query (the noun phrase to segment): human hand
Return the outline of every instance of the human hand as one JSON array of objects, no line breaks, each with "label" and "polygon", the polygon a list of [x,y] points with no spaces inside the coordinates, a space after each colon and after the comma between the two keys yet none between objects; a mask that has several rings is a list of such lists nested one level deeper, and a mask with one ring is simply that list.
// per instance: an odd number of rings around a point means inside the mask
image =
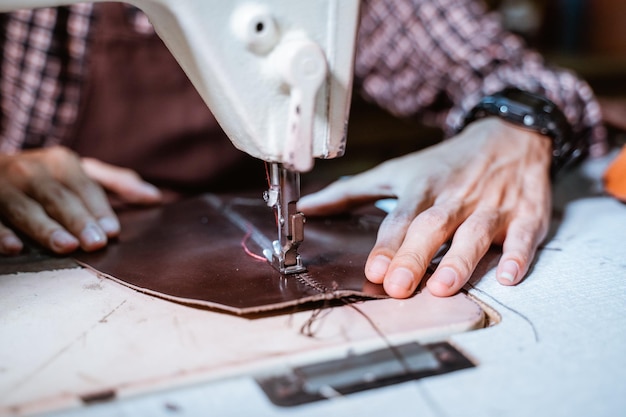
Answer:
[{"label": "human hand", "polygon": [[120,225],[101,186],[131,203],[152,203],[160,201],[160,192],[154,187],[142,181],[137,174],[129,170],[112,166],[96,160],[86,159],[82,162],[78,156],[64,147],[53,147],[26,151],[11,155],[0,155],[0,250],[0,254],[17,254],[23,249],[23,243],[14,231],[18,230],[55,253],[66,254],[80,248],[86,251],[96,250],[106,245],[108,239],[117,235],[120,230]]},{"label": "human hand", "polygon": [[538,246],[545,237],[548,229],[551,206],[550,178],[551,144],[547,137],[514,126],[496,118],[485,118],[472,123],[457,136],[427,149],[388,161],[364,173],[336,182],[319,192],[302,198],[298,209],[308,216],[334,214],[377,199],[393,197],[398,199],[396,208],[385,218],[380,227],[375,245],[366,261],[365,274],[370,281],[383,284],[385,290],[391,297],[404,298],[411,296],[424,275],[431,260],[443,243],[453,240],[427,285],[432,294],[447,297],[458,292],[469,279],[473,271],[492,243],[502,244],[502,255],[495,275],[502,285],[514,285],[520,282],[528,270]]}]

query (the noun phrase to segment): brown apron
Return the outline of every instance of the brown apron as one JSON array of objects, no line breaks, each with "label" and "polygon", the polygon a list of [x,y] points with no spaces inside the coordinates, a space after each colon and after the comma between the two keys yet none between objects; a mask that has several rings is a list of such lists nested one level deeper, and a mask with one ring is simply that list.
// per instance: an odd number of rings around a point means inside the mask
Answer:
[{"label": "brown apron", "polygon": [[96,21],[93,29],[88,62],[88,80],[85,87],[78,124],[75,132],[64,144],[82,155],[96,158],[115,165],[134,169],[146,180],[160,187],[183,193],[206,191],[221,191],[262,186],[264,182],[264,171],[261,163],[234,148],[182,70],[159,38],[153,34],[144,34],[136,32],[127,17],[125,6],[120,3],[102,3],[96,5]]}]

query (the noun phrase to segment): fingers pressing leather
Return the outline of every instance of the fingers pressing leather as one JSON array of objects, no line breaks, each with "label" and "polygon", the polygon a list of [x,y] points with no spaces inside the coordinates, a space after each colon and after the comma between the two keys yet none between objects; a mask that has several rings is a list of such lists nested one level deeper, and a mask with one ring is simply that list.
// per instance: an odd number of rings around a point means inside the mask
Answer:
[{"label": "fingers pressing leather", "polygon": [[13,231],[0,222],[0,254],[5,255],[16,255],[20,253],[23,248],[23,244],[21,240],[17,237]]},{"label": "fingers pressing leather", "polygon": [[[440,247],[451,235],[459,222],[459,213],[456,206],[440,204],[431,207],[414,217],[403,235],[401,243],[393,255],[383,280],[384,289],[389,295],[395,298],[405,298],[412,295],[425,273],[430,261]],[[387,228],[383,233],[390,233],[387,239],[379,239],[374,249],[378,253],[383,253],[385,245],[393,245],[397,243],[392,240],[391,233],[398,233],[392,228]],[[412,205],[419,210],[426,202]]]},{"label": "fingers pressing leather", "polygon": [[49,217],[40,204],[13,187],[3,182],[0,186],[0,211],[2,215],[12,226],[21,231],[43,246],[52,250],[57,253],[62,254],[70,253],[78,248],[80,243],[79,240],[66,231],[61,225]]},{"label": "fingers pressing leather", "polygon": [[[107,232],[114,235],[119,229],[119,225],[111,211],[107,200],[97,191],[98,187],[83,172],[76,154],[63,147],[53,147],[32,151],[25,151],[19,154],[1,157],[0,164],[3,176],[0,185],[0,209],[7,225],[28,235],[43,245],[58,253],[69,253],[80,246],[85,250],[93,250],[103,247],[107,242]],[[113,223],[107,222],[106,218],[114,218]],[[104,218],[103,226],[97,221]]]},{"label": "fingers pressing leather", "polygon": [[80,198],[66,187],[55,180],[47,179],[43,179],[33,184],[30,191],[32,196],[43,208],[46,214],[61,224],[66,230],[79,239],[81,248],[86,251],[92,251],[104,247],[107,243],[107,235],[96,219],[85,206],[84,201],[85,198]]},{"label": "fingers pressing leather", "polygon": [[[93,221],[97,222],[97,228],[91,224],[91,230],[96,233],[92,235],[96,239],[98,227],[108,238],[117,236],[120,231],[120,225],[118,220],[110,205],[105,193],[101,187],[89,178],[83,170],[80,163],[77,159],[71,168],[70,173],[65,180],[65,184],[81,201],[90,217],[89,221],[93,223]],[[84,234],[89,235],[89,230]]]},{"label": "fingers pressing leather", "polygon": [[[52,171],[52,179],[57,182],[36,181],[31,187],[33,194],[37,194],[49,215],[57,220],[79,239],[83,249],[89,251],[98,249],[106,245],[107,238],[117,236],[120,231],[120,224],[102,188],[88,177],[82,167],[80,158],[74,152],[62,147],[49,148],[46,158],[50,161],[48,168]],[[41,186],[42,182],[46,185]]]},{"label": "fingers pressing leather", "polygon": [[130,169],[119,167],[91,158],[82,158],[82,166],[89,177],[99,183],[106,189],[115,194],[127,203],[136,204],[154,204],[162,201],[162,195],[159,189],[153,185],[145,181],[134,171]]},{"label": "fingers pressing leather", "polygon": [[475,212],[466,219],[457,229],[449,249],[442,259],[433,275],[427,282],[428,288],[433,295],[444,297],[454,295],[464,286],[471,276],[479,262],[488,250],[495,236],[498,232],[504,220],[496,210],[484,210]]},{"label": "fingers pressing leather", "polygon": [[424,207],[430,203],[425,197],[425,187],[421,190],[416,186],[416,192],[399,199],[394,210],[387,215],[379,227],[376,242],[367,259],[365,269],[365,275],[370,282],[381,284],[384,280],[392,260],[401,246],[409,228],[418,213],[422,211]]},{"label": "fingers pressing leather", "polygon": [[365,275],[370,282],[381,284],[384,280],[392,261],[404,238],[406,231],[409,227],[414,215],[400,211],[396,210],[388,215],[380,225],[375,245],[371,251],[366,262],[365,269]]}]

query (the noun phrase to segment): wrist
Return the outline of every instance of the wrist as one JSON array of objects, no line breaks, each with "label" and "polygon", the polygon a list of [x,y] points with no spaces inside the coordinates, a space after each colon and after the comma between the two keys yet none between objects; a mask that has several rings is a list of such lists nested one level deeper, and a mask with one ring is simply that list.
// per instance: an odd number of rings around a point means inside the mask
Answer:
[{"label": "wrist", "polygon": [[457,137],[465,146],[466,152],[474,152],[479,153],[488,159],[491,164],[516,166],[525,166],[524,171],[533,168],[544,172],[547,177],[551,177],[552,161],[552,139],[540,133],[525,129],[497,117],[486,117],[470,123]]},{"label": "wrist", "polygon": [[507,88],[498,93],[483,98],[467,115],[461,130],[474,121],[487,117],[497,117],[518,128],[534,132],[548,139],[551,144],[551,166],[553,175],[561,168],[584,155],[586,150],[574,137],[570,124],[557,105],[545,97],[513,88]]}]

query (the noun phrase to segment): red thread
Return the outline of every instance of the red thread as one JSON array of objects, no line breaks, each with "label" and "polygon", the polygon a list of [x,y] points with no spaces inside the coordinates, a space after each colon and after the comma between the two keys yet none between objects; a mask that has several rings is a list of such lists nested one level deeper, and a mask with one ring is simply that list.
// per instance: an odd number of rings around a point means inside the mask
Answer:
[{"label": "red thread", "polygon": [[263,256],[253,253],[247,246],[247,242],[252,232],[249,227],[248,231],[243,238],[241,242],[241,245],[245,253],[251,257],[257,260],[263,261],[267,261],[267,259]]}]

